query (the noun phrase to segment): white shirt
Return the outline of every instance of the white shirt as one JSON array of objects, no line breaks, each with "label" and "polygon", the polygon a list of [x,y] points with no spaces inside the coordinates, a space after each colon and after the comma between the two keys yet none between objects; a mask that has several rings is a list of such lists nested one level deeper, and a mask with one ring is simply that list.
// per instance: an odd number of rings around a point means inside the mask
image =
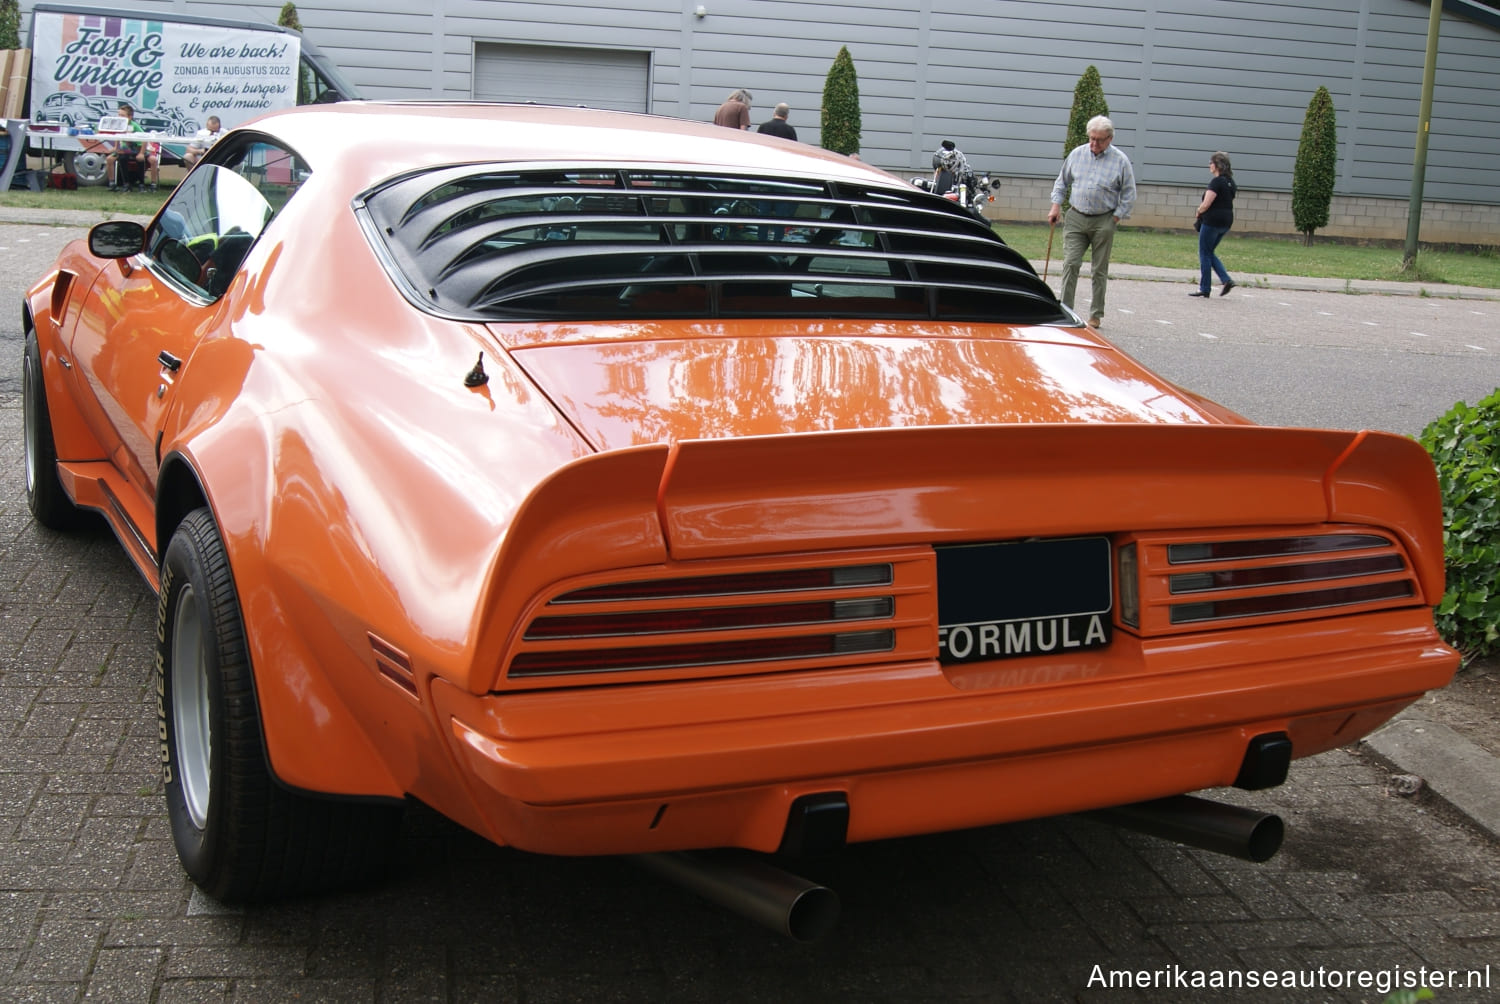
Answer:
[{"label": "white shirt", "polygon": [[191,142],[191,145],[205,149],[209,148],[223,136],[224,132],[222,128],[216,132],[211,132],[206,128],[200,128],[196,133]]}]

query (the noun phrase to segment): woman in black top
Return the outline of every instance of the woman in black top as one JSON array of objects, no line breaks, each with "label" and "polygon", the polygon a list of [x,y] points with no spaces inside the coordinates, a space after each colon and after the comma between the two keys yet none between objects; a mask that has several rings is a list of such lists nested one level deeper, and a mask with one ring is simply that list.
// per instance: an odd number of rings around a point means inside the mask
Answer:
[{"label": "woman in black top", "polygon": [[1233,202],[1237,187],[1233,179],[1229,159],[1224,152],[1214,152],[1210,159],[1211,179],[1197,210],[1197,227],[1199,235],[1200,282],[1198,291],[1189,295],[1208,298],[1211,290],[1211,270],[1222,282],[1221,295],[1225,295],[1237,285],[1228,274],[1216,253],[1216,248],[1234,223]]}]

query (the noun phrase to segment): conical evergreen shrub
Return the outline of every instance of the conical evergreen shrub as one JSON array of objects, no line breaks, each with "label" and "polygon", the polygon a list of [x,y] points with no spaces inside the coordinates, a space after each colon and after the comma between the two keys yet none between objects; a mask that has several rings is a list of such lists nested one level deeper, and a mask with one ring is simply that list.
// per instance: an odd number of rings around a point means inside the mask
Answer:
[{"label": "conical evergreen shrub", "polygon": [[847,155],[856,154],[860,148],[862,129],[857,74],[847,46],[842,46],[826,76],[821,113],[821,146],[825,149]]},{"label": "conical evergreen shrub", "polygon": [[1336,176],[1337,150],[1336,116],[1332,98],[1326,87],[1320,86],[1309,103],[1294,165],[1292,189],[1292,211],[1295,229],[1304,235],[1305,244],[1312,244],[1314,230],[1327,226]]}]

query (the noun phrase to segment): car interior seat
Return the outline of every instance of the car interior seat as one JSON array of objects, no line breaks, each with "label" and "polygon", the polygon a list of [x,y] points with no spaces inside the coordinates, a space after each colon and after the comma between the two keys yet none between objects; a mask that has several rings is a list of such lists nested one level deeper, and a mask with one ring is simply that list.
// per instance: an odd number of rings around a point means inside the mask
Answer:
[{"label": "car interior seat", "polygon": [[223,234],[203,265],[200,284],[214,297],[222,295],[240,266],[254,240],[253,236],[242,231]]}]

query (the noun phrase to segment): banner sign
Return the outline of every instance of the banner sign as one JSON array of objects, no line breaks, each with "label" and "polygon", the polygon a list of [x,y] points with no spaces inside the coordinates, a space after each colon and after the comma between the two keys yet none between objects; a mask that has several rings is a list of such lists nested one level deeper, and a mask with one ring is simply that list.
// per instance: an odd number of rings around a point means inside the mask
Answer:
[{"label": "banner sign", "polygon": [[35,12],[32,39],[32,122],[93,127],[102,116],[114,114],[121,101],[133,105],[135,120],[144,130],[190,137],[214,114],[226,129],[271,110],[295,106],[301,41],[297,35],[274,31],[127,17]]}]

